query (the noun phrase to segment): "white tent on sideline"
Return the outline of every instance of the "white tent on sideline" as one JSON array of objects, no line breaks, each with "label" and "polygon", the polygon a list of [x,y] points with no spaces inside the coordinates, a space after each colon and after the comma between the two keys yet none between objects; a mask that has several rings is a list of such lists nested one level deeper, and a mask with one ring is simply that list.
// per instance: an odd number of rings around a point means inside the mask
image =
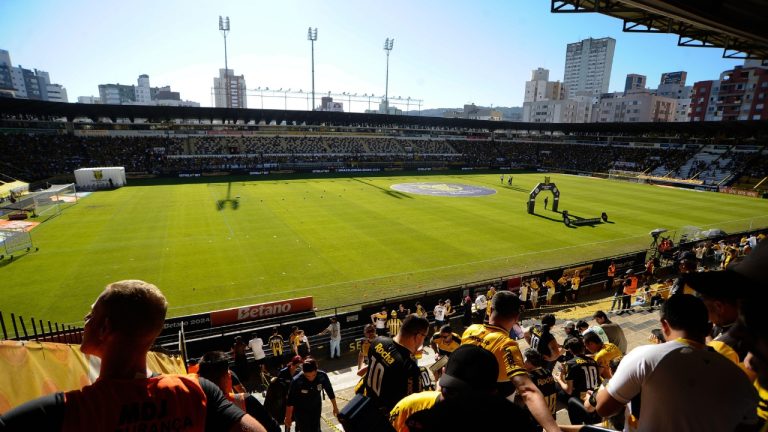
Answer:
[{"label": "white tent on sideline", "polygon": [[124,186],[127,182],[124,167],[97,167],[93,168],[82,168],[74,171],[77,186],[78,190],[91,190],[115,188]]}]

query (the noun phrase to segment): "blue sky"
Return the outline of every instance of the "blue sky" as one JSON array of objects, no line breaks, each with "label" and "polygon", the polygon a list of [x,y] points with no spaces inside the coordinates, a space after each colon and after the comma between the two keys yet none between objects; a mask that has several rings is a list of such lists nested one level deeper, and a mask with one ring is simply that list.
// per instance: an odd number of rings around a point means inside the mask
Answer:
[{"label": "blue sky", "polygon": [[[647,74],[649,87],[657,86],[661,72],[688,70],[688,83],[715,78],[742,61],[721,59],[722,49],[677,48],[675,35],[622,33],[622,21],[597,14],[551,14],[549,0],[479,1],[443,0],[371,2],[366,0],[282,1],[217,1],[135,0],[128,2],[81,0],[0,0],[0,48],[9,50],[13,64],[48,71],[53,82],[66,86],[71,103],[79,96],[98,95],[98,83],[135,84],[139,74],[149,74],[152,86],[169,85],[184,98],[210,107],[213,78],[224,65],[223,39],[218,29],[218,15],[230,16],[232,30],[228,38],[229,67],[245,76],[247,88],[311,89],[310,44],[306,37],[307,27],[318,27],[318,40],[315,45],[315,79],[317,92],[384,94],[386,59],[382,44],[387,36],[396,39],[390,59],[389,95],[425,100],[423,108],[459,107],[466,103],[499,106],[522,106],[525,80],[530,79],[531,70],[541,66],[550,70],[550,80],[562,80],[566,45],[588,37],[614,37],[617,41],[610,90],[622,90],[627,73]],[[264,108],[283,108],[286,101],[264,98]],[[249,94],[248,107],[258,108],[262,105],[257,91]]]}]

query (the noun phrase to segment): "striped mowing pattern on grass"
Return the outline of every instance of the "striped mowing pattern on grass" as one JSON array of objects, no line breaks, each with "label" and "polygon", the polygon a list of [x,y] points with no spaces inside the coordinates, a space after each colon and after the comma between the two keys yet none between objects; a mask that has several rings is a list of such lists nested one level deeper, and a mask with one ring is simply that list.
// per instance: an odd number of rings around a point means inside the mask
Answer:
[{"label": "striped mowing pattern on grass", "polygon": [[[227,182],[218,178],[209,183],[137,186],[95,193],[31,232],[40,251],[0,265],[0,278],[3,282],[1,311],[67,322],[79,322],[98,293],[111,281],[137,277],[157,284],[169,298],[172,316],[313,294],[319,308],[384,298],[648,248],[652,228],[667,227],[672,235],[681,227],[720,228],[727,232],[768,226],[768,201],[725,194],[706,193],[566,175],[550,175],[561,191],[560,209],[583,218],[599,217],[604,210],[610,218],[607,224],[569,228],[561,222],[561,215],[542,208],[547,191],[539,195],[535,216],[525,213],[528,195],[543,174],[515,174],[512,186],[500,183],[498,174],[429,176],[428,182],[457,183],[496,189],[496,194],[479,197],[459,198],[413,195],[392,190],[392,184],[425,181],[425,177],[364,177],[279,180],[270,178]],[[236,207],[227,201],[219,210],[218,201],[237,199]]]}]

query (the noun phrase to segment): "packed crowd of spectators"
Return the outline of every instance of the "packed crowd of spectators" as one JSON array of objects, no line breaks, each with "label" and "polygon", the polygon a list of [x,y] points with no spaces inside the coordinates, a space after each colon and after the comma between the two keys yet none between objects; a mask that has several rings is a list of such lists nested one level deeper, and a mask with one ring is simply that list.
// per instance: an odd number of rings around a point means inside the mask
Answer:
[{"label": "packed crowd of spectators", "polygon": [[[38,134],[0,134],[0,153],[4,155],[0,168],[1,172],[16,178],[33,181],[70,174],[77,168],[100,166],[124,166],[129,173],[170,173],[176,170],[227,170],[275,168],[282,164],[302,164],[316,168],[354,167],[360,163],[377,165],[382,168],[396,164],[407,167],[409,161],[429,162],[428,166],[451,166],[545,168],[549,169],[606,173],[613,169],[638,172],[669,172],[680,168],[695,153],[696,149],[665,149],[619,145],[554,142],[524,138],[502,140],[393,137],[389,136],[291,135],[152,137],[121,137]],[[745,173],[758,174],[768,171],[764,158],[734,157],[727,161],[729,169],[740,170],[739,164],[748,164]],[[690,168],[696,172],[709,168],[700,164]]]}]

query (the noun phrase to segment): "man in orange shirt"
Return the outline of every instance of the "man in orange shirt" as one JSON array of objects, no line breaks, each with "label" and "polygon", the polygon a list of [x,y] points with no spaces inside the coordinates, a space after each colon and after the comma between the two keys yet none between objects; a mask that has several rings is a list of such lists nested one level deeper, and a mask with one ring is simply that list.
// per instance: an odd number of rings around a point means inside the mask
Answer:
[{"label": "man in orange shirt", "polygon": [[100,374],[96,382],[81,389],[64,393],[59,392],[25,403],[0,417],[0,428],[4,431],[28,430],[41,431],[131,430],[183,429],[187,431],[222,430],[241,431],[266,431],[259,422],[233,405],[216,385],[207,380],[185,375],[150,375],[147,369],[146,354],[163,328],[167,307],[167,300],[156,286],[140,280],[125,280],[109,284],[97,299],[86,317],[80,349],[83,353],[101,358]]}]

